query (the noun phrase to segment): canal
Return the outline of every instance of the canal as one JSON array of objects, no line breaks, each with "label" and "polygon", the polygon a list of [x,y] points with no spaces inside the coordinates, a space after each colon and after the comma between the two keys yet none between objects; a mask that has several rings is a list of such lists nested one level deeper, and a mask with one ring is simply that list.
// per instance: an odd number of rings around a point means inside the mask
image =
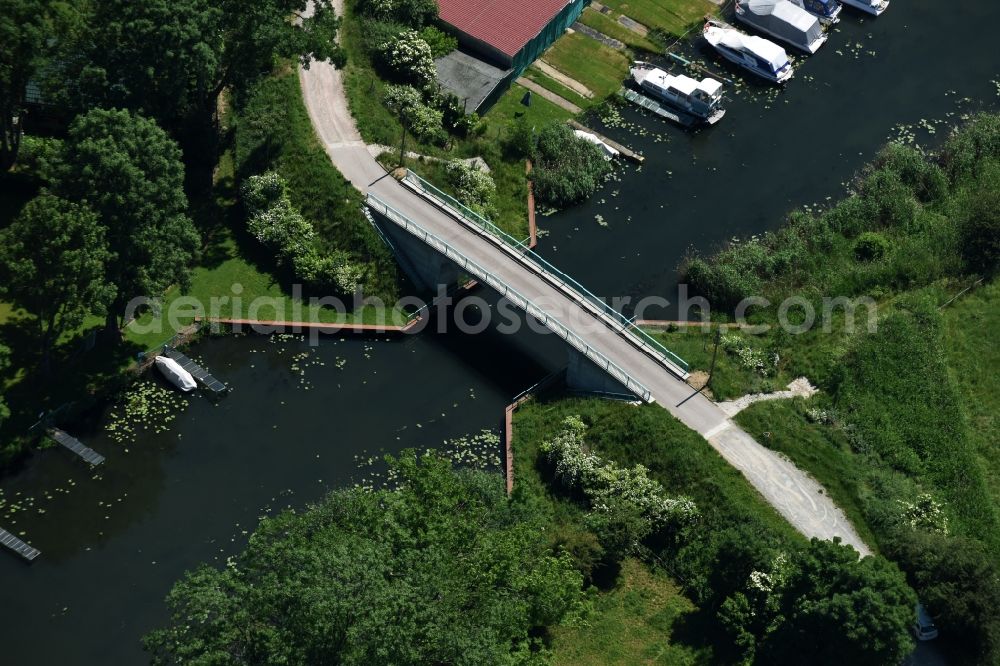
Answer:
[{"label": "canal", "polygon": [[[260,515],[288,506],[300,507],[332,488],[366,480],[357,460],[384,451],[439,446],[443,441],[496,426],[509,399],[563,363],[558,344],[529,335],[508,337],[489,332],[478,335],[424,333],[416,337],[329,338],[312,350],[301,341],[251,336],[203,340],[192,352],[234,390],[217,402],[196,394],[160,408],[144,397],[136,408],[157,430],[132,437],[101,428],[77,435],[109,458],[97,476],[59,449],[36,456],[19,474],[0,480],[0,525],[25,534],[44,554],[30,567],[5,553],[0,554],[0,641],[3,663],[119,664],[144,662],[138,637],[166,619],[163,597],[182,572],[203,561],[218,564],[240,548]],[[542,219],[541,252],[598,294],[674,297],[677,265],[690,247],[707,253],[731,236],[762,232],[779,224],[788,210],[841,197],[846,180],[904,125],[912,125],[917,142],[935,144],[947,125],[974,108],[996,108],[1000,69],[995,42],[982,32],[1000,19],[996,3],[899,0],[877,21],[849,12],[816,57],[803,61],[787,89],[779,92],[747,83],[732,92],[727,115],[716,127],[690,134],[626,108],[622,112],[624,124],[599,129],[647,155],[642,168],[629,167],[588,204]],[[671,316],[671,310],[646,315]]]}]

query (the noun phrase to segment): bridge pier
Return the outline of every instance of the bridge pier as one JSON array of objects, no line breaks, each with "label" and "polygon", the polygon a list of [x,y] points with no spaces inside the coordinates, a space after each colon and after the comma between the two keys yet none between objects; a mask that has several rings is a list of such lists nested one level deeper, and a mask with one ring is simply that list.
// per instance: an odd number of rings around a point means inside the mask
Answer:
[{"label": "bridge pier", "polygon": [[615,379],[591,360],[574,347],[568,345],[568,363],[566,373],[566,384],[570,389],[583,392],[625,395],[634,395],[634,392]]},{"label": "bridge pier", "polygon": [[453,285],[459,281],[459,268],[455,263],[408,231],[389,221],[376,211],[372,211],[374,221],[391,242],[398,262],[403,271],[420,291],[437,293],[439,285]]}]

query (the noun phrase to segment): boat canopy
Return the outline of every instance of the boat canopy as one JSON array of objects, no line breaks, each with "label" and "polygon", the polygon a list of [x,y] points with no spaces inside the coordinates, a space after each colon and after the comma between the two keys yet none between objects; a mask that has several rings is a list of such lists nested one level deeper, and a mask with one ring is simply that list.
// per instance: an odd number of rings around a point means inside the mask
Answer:
[{"label": "boat canopy", "polygon": [[725,30],[721,40],[724,45],[734,50],[747,50],[769,63],[773,71],[777,72],[788,63],[789,59],[785,50],[775,43],[761,37],[746,35],[736,30]]},{"label": "boat canopy", "polygon": [[192,375],[183,368],[174,360],[164,355],[160,355],[155,358],[155,363],[167,379],[179,389],[186,392],[192,390],[198,386]]},{"label": "boat canopy", "polygon": [[740,4],[749,10],[746,19],[766,32],[769,32],[780,38],[806,47],[822,37],[822,29],[818,18],[787,0],[740,0]]}]

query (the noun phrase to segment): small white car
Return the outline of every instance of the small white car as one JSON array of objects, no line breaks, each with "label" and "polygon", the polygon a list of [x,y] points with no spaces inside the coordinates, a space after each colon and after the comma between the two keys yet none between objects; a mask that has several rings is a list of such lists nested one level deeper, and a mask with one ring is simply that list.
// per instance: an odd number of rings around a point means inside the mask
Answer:
[{"label": "small white car", "polygon": [[938,630],[931,617],[922,604],[918,603],[915,608],[916,618],[913,626],[913,630],[916,638],[920,641],[927,641],[932,640],[938,637]]}]

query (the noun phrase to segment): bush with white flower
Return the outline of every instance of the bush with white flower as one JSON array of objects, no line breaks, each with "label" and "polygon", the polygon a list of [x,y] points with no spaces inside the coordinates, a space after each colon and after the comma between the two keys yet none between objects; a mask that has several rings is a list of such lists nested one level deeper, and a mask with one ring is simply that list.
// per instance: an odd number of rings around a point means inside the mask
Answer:
[{"label": "bush with white flower", "polygon": [[420,35],[416,30],[403,30],[395,39],[388,40],[381,45],[380,49],[383,61],[399,79],[412,83],[421,88],[426,87],[434,81],[436,74],[436,70],[431,47]]},{"label": "bush with white flower", "polygon": [[384,97],[384,103],[391,110],[397,113],[403,123],[410,132],[420,140],[432,143],[442,144],[447,140],[447,135],[443,127],[443,113],[424,103],[423,96],[420,91],[409,85],[389,85],[386,90]]},{"label": "bush with white flower", "polygon": [[582,493],[587,499],[591,510],[587,522],[605,545],[623,555],[636,552],[643,538],[658,531],[681,528],[693,522],[698,516],[698,510],[693,501],[685,497],[673,498],[667,496],[661,484],[648,477],[646,468],[640,465],[626,470],[585,450],[584,437],[587,427],[577,415],[564,419],[563,428],[555,437],[542,443],[539,449],[554,467],[556,478],[568,489]]},{"label": "bush with white flower", "polygon": [[450,184],[455,188],[458,199],[472,210],[486,217],[491,217],[495,215],[496,185],[491,175],[477,166],[471,165],[461,161],[450,161],[446,167],[446,175]]},{"label": "bush with white flower", "polygon": [[753,347],[750,342],[740,335],[728,334],[721,337],[721,345],[724,350],[739,361],[740,365],[765,377],[769,376],[776,369],[780,359],[777,353],[769,354],[763,350]]}]

